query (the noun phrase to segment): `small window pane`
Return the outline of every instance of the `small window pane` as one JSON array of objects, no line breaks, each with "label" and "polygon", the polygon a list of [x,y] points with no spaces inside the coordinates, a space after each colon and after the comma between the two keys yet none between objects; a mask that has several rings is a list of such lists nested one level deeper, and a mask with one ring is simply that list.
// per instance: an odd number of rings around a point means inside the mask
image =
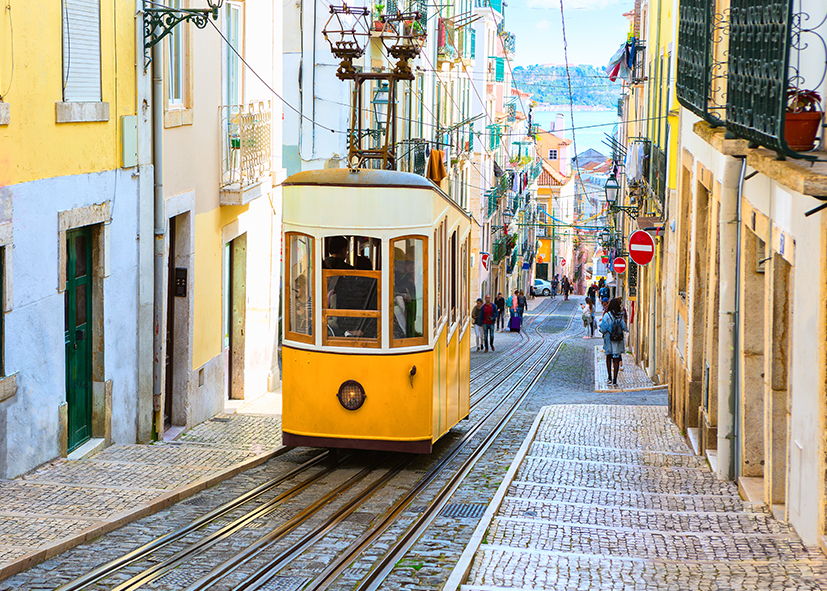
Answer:
[{"label": "small window pane", "polygon": [[374,317],[358,317],[328,316],[327,321],[328,337],[362,339],[376,339],[378,334],[377,329],[378,323],[378,319]]},{"label": "small window pane", "polygon": [[423,239],[412,238],[393,241],[393,274],[392,278],[393,308],[393,338],[416,338],[424,335],[424,263],[425,259]]},{"label": "small window pane", "polygon": [[88,283],[78,284],[75,291],[76,307],[76,317],[75,321],[77,327],[85,324],[87,320],[87,291]]},{"label": "small window pane", "polygon": [[[173,29],[169,36],[169,68],[168,91],[168,102],[173,105],[183,103],[183,92],[184,52],[183,39],[184,31],[183,26],[179,25]],[[181,0],[171,0],[170,7],[178,9],[181,8]]]},{"label": "small window pane", "polygon": [[80,235],[75,238],[75,278],[81,278],[87,274],[87,249],[86,238],[84,235]]},{"label": "small window pane", "polygon": [[326,290],[327,298],[326,309],[352,310],[378,310],[378,300],[377,296],[378,278],[358,276],[346,276],[339,276],[327,277]]},{"label": "small window pane", "polygon": [[313,302],[312,283],[313,273],[312,264],[313,242],[312,237],[291,235],[289,239],[289,258],[290,268],[288,272],[288,284],[290,292],[289,303],[289,318],[288,331],[310,336],[313,334]]}]

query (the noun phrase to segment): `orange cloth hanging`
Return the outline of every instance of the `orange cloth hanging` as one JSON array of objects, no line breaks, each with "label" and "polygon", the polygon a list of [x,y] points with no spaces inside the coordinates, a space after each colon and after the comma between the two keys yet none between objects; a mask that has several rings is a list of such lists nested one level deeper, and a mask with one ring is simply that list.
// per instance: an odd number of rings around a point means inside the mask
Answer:
[{"label": "orange cloth hanging", "polygon": [[439,150],[431,149],[427,170],[427,178],[431,180],[436,184],[439,184],[447,175],[443,159],[443,152]]}]

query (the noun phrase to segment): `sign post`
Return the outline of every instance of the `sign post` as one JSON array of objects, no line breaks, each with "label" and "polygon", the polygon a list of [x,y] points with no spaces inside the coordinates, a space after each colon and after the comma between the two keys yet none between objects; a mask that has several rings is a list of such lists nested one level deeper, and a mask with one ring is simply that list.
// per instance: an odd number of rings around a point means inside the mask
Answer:
[{"label": "sign post", "polygon": [[619,275],[625,273],[627,266],[626,259],[622,257],[618,257],[614,259],[613,265],[613,269],[615,273]]},{"label": "sign post", "polygon": [[654,240],[646,231],[638,230],[631,234],[628,244],[629,256],[635,263],[642,266],[646,266],[653,260],[655,248]]}]

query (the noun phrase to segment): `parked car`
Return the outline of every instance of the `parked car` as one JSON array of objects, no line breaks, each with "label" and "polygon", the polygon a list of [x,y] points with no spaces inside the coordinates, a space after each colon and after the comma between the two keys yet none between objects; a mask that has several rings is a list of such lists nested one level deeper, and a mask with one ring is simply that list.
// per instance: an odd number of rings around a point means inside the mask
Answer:
[{"label": "parked car", "polygon": [[551,294],[551,283],[548,281],[540,279],[535,279],[531,288],[535,295],[540,295],[547,296]]}]

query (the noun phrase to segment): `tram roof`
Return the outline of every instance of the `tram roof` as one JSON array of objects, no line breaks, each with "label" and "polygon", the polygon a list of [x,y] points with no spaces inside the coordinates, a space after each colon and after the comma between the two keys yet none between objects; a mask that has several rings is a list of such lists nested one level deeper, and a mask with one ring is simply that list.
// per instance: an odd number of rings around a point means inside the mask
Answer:
[{"label": "tram roof", "polygon": [[302,171],[292,175],[283,182],[283,186],[305,186],[309,185],[324,186],[355,186],[417,188],[440,191],[439,187],[423,176],[412,173],[389,170],[361,169],[354,171],[345,168]]}]

